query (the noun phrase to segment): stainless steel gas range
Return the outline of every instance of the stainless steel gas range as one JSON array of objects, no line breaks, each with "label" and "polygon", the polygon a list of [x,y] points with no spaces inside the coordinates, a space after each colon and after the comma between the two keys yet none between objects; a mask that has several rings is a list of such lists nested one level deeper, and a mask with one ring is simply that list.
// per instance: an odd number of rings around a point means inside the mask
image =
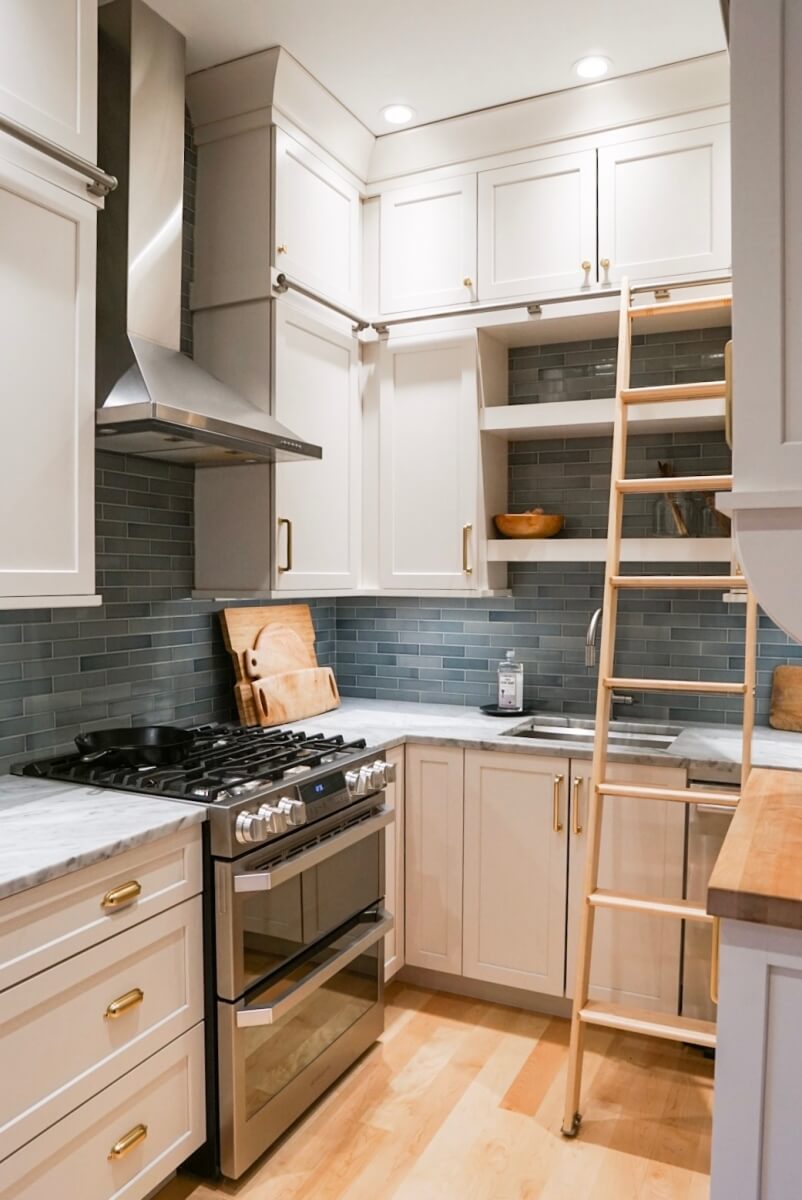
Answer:
[{"label": "stainless steel gas range", "polygon": [[196,1166],[237,1179],[379,1036],[383,1029],[383,939],[393,925],[384,908],[384,832],[394,815],[382,796],[395,768],[365,751],[365,742],[248,727],[206,726],[196,728],[189,755],[174,766],[131,766],[107,754],[90,761],[76,754],[29,764],[24,773],[206,804],[206,856],[207,1016],[211,1070],[208,1087],[212,1137]]}]

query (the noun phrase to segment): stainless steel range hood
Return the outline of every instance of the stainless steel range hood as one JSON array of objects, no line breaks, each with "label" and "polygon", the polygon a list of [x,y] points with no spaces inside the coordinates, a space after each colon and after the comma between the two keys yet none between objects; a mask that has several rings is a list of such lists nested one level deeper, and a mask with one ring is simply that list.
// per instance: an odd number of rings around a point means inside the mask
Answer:
[{"label": "stainless steel range hood", "polygon": [[120,182],[98,225],[97,314],[97,439],[99,448],[180,463],[213,466],[322,457],[321,448],[308,443],[180,353],[184,128],[184,37],[140,0],[115,0],[99,7],[99,152]]}]

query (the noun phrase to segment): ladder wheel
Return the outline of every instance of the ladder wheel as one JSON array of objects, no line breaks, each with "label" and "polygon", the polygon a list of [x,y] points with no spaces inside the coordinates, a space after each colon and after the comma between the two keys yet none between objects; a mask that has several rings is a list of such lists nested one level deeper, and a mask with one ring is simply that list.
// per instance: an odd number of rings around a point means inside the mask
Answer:
[{"label": "ladder wheel", "polygon": [[576,1137],[579,1131],[582,1119],[581,1114],[575,1113],[570,1127],[567,1129],[563,1127],[561,1131],[562,1136],[568,1139],[572,1139]]}]

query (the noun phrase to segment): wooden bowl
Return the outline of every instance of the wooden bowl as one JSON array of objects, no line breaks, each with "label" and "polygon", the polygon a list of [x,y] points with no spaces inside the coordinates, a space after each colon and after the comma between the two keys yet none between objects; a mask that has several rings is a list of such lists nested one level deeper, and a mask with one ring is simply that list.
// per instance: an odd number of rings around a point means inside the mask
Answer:
[{"label": "wooden bowl", "polygon": [[498,531],[505,537],[514,538],[545,538],[554,536],[562,530],[564,525],[564,514],[547,514],[540,512],[527,512],[519,514],[499,514],[494,517],[494,522]]}]

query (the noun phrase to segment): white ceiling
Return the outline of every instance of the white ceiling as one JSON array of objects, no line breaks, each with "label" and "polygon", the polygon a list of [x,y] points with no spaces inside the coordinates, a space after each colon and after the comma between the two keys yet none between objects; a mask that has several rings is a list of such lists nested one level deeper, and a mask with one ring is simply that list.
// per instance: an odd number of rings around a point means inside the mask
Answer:
[{"label": "white ceiling", "polygon": [[726,44],[717,0],[489,0],[403,0],[396,4],[373,0],[148,0],[149,4],[186,35],[190,72],[276,45],[284,47],[376,134],[392,132],[381,116],[383,106],[401,101],[414,107],[418,124],[578,85],[571,65],[586,54],[602,54],[612,59],[611,77],[718,51]]}]

